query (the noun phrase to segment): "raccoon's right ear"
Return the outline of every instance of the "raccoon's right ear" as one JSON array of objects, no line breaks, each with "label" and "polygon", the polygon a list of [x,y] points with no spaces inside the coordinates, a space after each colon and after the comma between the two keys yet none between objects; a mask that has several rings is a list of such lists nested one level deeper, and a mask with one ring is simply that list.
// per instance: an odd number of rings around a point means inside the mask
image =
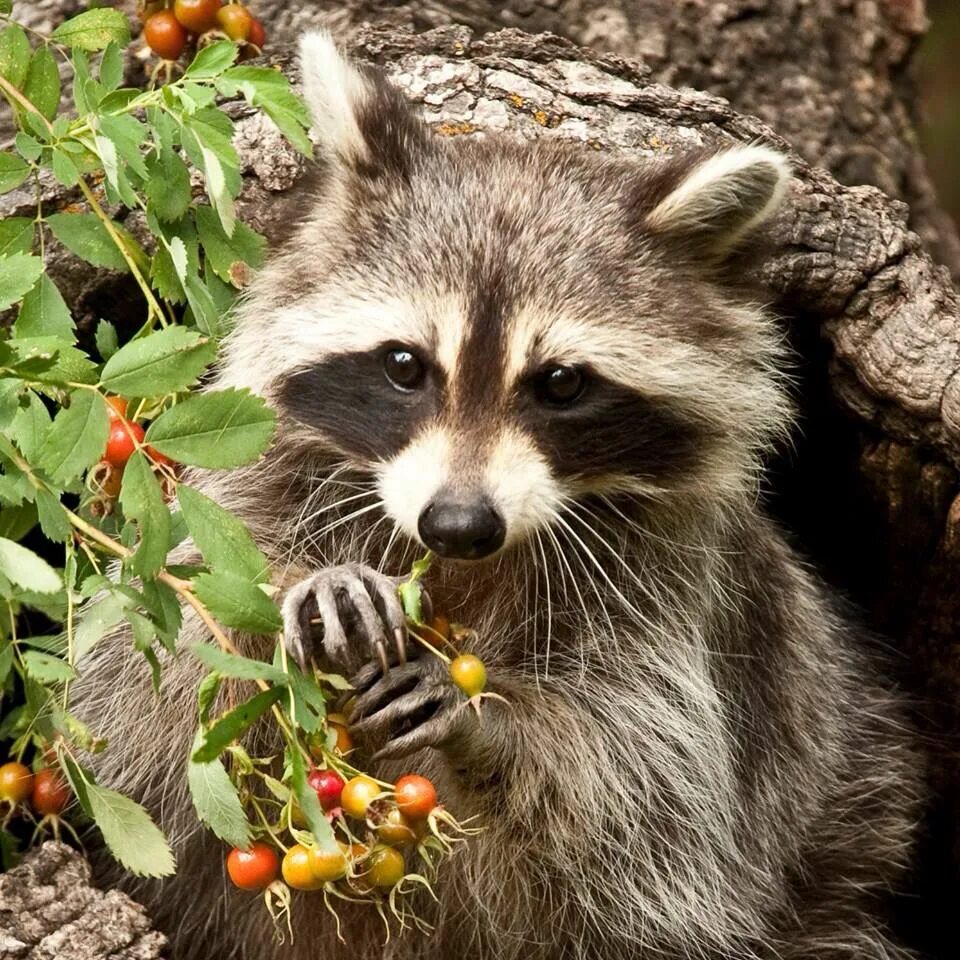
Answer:
[{"label": "raccoon's right ear", "polygon": [[681,157],[661,170],[666,195],[661,195],[643,219],[643,227],[647,233],[664,239],[708,262],[719,262],[755,233],[779,208],[791,177],[790,163],[783,155],[766,146],[754,144],[734,147],[696,157]]},{"label": "raccoon's right ear", "polygon": [[326,31],[306,33],[299,44],[304,97],[314,122],[313,132],[323,159],[342,165],[363,176],[376,177],[383,175],[407,176],[416,154],[427,147],[428,135],[424,124],[416,118],[406,98],[374,68],[358,65],[346,58]]}]

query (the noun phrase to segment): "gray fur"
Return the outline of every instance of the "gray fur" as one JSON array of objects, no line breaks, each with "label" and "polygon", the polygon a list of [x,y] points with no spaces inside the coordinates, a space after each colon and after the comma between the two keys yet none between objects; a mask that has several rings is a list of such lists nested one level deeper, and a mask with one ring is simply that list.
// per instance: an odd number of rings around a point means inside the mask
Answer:
[{"label": "gray fur", "polygon": [[[353,957],[704,960],[906,960],[884,920],[884,898],[903,881],[921,796],[919,763],[899,697],[882,678],[882,667],[756,501],[762,458],[789,423],[776,326],[737,284],[727,257],[706,257],[697,227],[646,218],[709,157],[638,168],[587,152],[490,140],[451,144],[403,130],[410,117],[392,115],[384,132],[363,105],[395,103],[377,78],[364,74],[355,122],[326,124],[352,138],[346,148],[330,143],[312,211],[254,283],[221,372],[221,384],[254,385],[281,405],[281,440],[262,463],[227,475],[195,474],[189,480],[244,517],[273,563],[276,582],[287,588],[334,564],[365,563],[399,575],[419,551],[399,517],[382,506],[381,468],[403,451],[378,454],[369,436],[355,438],[322,377],[314,380],[316,421],[285,385],[291,376],[343,357],[346,344],[294,315],[309,297],[329,311],[361,293],[373,310],[389,299],[413,303],[427,351],[443,336],[433,319],[461,303],[459,370],[415,416],[415,436],[437,429],[455,441],[454,461],[421,463],[422,489],[404,490],[407,499],[430,498],[433,483],[491,483],[482,469],[503,432],[515,429],[549,465],[553,497],[539,514],[536,492],[512,493],[527,526],[492,561],[440,565],[429,581],[436,606],[477,629],[476,651],[489,666],[490,687],[510,701],[485,703],[483,724],[461,725],[436,748],[376,766],[378,776],[424,771],[458,816],[479,815],[486,830],[449,862],[421,909],[437,931],[384,940],[381,923],[371,912],[343,910],[344,934]],[[175,843],[180,872],[168,882],[130,883],[175,942],[177,960],[205,957],[302,960],[339,955],[334,925],[316,897],[295,897],[296,942],[279,946],[255,897],[228,888],[221,845],[196,824],[182,769],[193,732],[196,667],[187,656],[167,660],[161,699],[151,696],[149,669],[121,633],[98,645],[74,688],[74,708],[111,744],[97,764],[102,779],[146,802]],[[582,450],[604,425],[578,431],[579,447],[519,403],[520,385],[500,381],[508,352],[530,315],[547,326],[558,316],[582,321],[598,372],[648,399],[650,425],[690,434],[687,445],[637,446],[637,423],[622,422],[623,449],[595,450],[577,471],[545,449]],[[735,201],[772,213],[779,176],[744,191],[741,171]],[[203,627],[188,615],[182,642],[205,639]],[[253,656],[270,656],[262,640],[237,638]],[[739,216],[731,224],[738,233],[757,218]],[[617,465],[648,457],[644,470]],[[337,108],[327,89],[315,102]]]}]

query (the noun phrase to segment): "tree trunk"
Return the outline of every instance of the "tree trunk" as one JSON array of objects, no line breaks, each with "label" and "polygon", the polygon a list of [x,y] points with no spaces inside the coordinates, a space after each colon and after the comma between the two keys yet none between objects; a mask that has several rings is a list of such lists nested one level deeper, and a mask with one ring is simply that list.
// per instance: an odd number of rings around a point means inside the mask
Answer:
[{"label": "tree trunk", "polygon": [[[295,33],[323,18],[352,39],[357,54],[381,64],[443,136],[481,137],[488,129],[526,138],[561,138],[573,149],[594,149],[641,157],[681,151],[694,145],[763,139],[793,153],[797,173],[790,202],[773,225],[756,275],[778,308],[798,355],[798,401],[804,422],[794,452],[773,463],[772,503],[829,577],[864,606],[871,623],[897,641],[912,688],[925,697],[924,720],[938,738],[935,761],[960,746],[960,496],[960,302],[945,264],[960,274],[960,255],[953,227],[938,208],[913,137],[907,58],[925,23],[921,0],[726,0],[649,0],[642,4],[559,0],[502,5],[474,1],[334,4],[259,0],[271,36],[270,55],[285,60]],[[303,203],[295,187],[304,165],[261,117],[236,104],[245,181],[240,213],[275,241]],[[51,270],[81,319],[116,318],[126,309],[140,310],[126,280],[80,267],[62,252],[52,252]],[[509,19],[609,48],[606,53],[581,49],[559,36],[537,37],[511,30],[472,40],[469,30],[445,25],[419,36],[405,30],[460,18],[481,29]],[[960,778],[944,762],[935,772],[947,808],[956,820]],[[16,192],[3,199],[0,214],[33,211],[33,196]],[[941,888],[957,883],[956,864],[938,864]],[[357,26],[370,13],[392,25],[380,33]],[[945,861],[960,835],[952,830],[937,846]],[[51,185],[45,202],[57,205],[74,199]],[[663,82],[699,85],[730,98],[667,86]]]}]

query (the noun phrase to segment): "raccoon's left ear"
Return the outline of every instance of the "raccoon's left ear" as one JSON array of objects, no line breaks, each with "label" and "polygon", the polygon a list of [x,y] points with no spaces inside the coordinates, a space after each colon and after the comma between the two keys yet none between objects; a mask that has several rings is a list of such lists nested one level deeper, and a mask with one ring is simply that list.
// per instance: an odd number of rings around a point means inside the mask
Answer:
[{"label": "raccoon's left ear", "polygon": [[666,196],[659,200],[645,218],[644,225],[647,231],[676,241],[699,256],[711,260],[721,260],[730,253],[777,210],[784,196],[791,174],[789,163],[780,153],[764,146],[752,145],[731,148],[711,155],[687,168]]},{"label": "raccoon's left ear", "polygon": [[428,135],[424,124],[416,118],[406,98],[374,68],[356,64],[346,58],[325,30],[305,34],[299,43],[304,97],[314,121],[313,131],[322,157],[364,176],[375,177],[388,174],[406,177],[416,153],[427,146]]}]

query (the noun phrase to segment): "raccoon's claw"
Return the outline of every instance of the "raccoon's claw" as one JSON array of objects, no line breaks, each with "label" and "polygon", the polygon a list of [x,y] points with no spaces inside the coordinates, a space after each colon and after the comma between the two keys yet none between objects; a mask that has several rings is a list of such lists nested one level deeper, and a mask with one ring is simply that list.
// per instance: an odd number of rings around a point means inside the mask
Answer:
[{"label": "raccoon's claw", "polygon": [[371,683],[372,673],[369,666],[354,678],[352,686],[361,691],[355,698],[348,720],[352,732],[379,743],[388,740],[373,756],[374,760],[404,756],[426,747],[441,747],[458,739],[465,725],[472,722],[471,717],[464,711],[462,695],[452,682],[443,663],[432,656],[424,655],[392,670]]},{"label": "raccoon's claw", "polygon": [[400,664],[406,661],[406,620],[397,594],[395,581],[365,566],[350,564],[324,569],[297,584],[288,591],[283,603],[284,642],[289,652],[303,668],[315,653],[315,625],[318,621],[323,634],[319,644],[325,657],[336,669],[349,671],[372,654],[376,656],[384,672],[388,672],[390,663],[388,633],[392,638]]}]

